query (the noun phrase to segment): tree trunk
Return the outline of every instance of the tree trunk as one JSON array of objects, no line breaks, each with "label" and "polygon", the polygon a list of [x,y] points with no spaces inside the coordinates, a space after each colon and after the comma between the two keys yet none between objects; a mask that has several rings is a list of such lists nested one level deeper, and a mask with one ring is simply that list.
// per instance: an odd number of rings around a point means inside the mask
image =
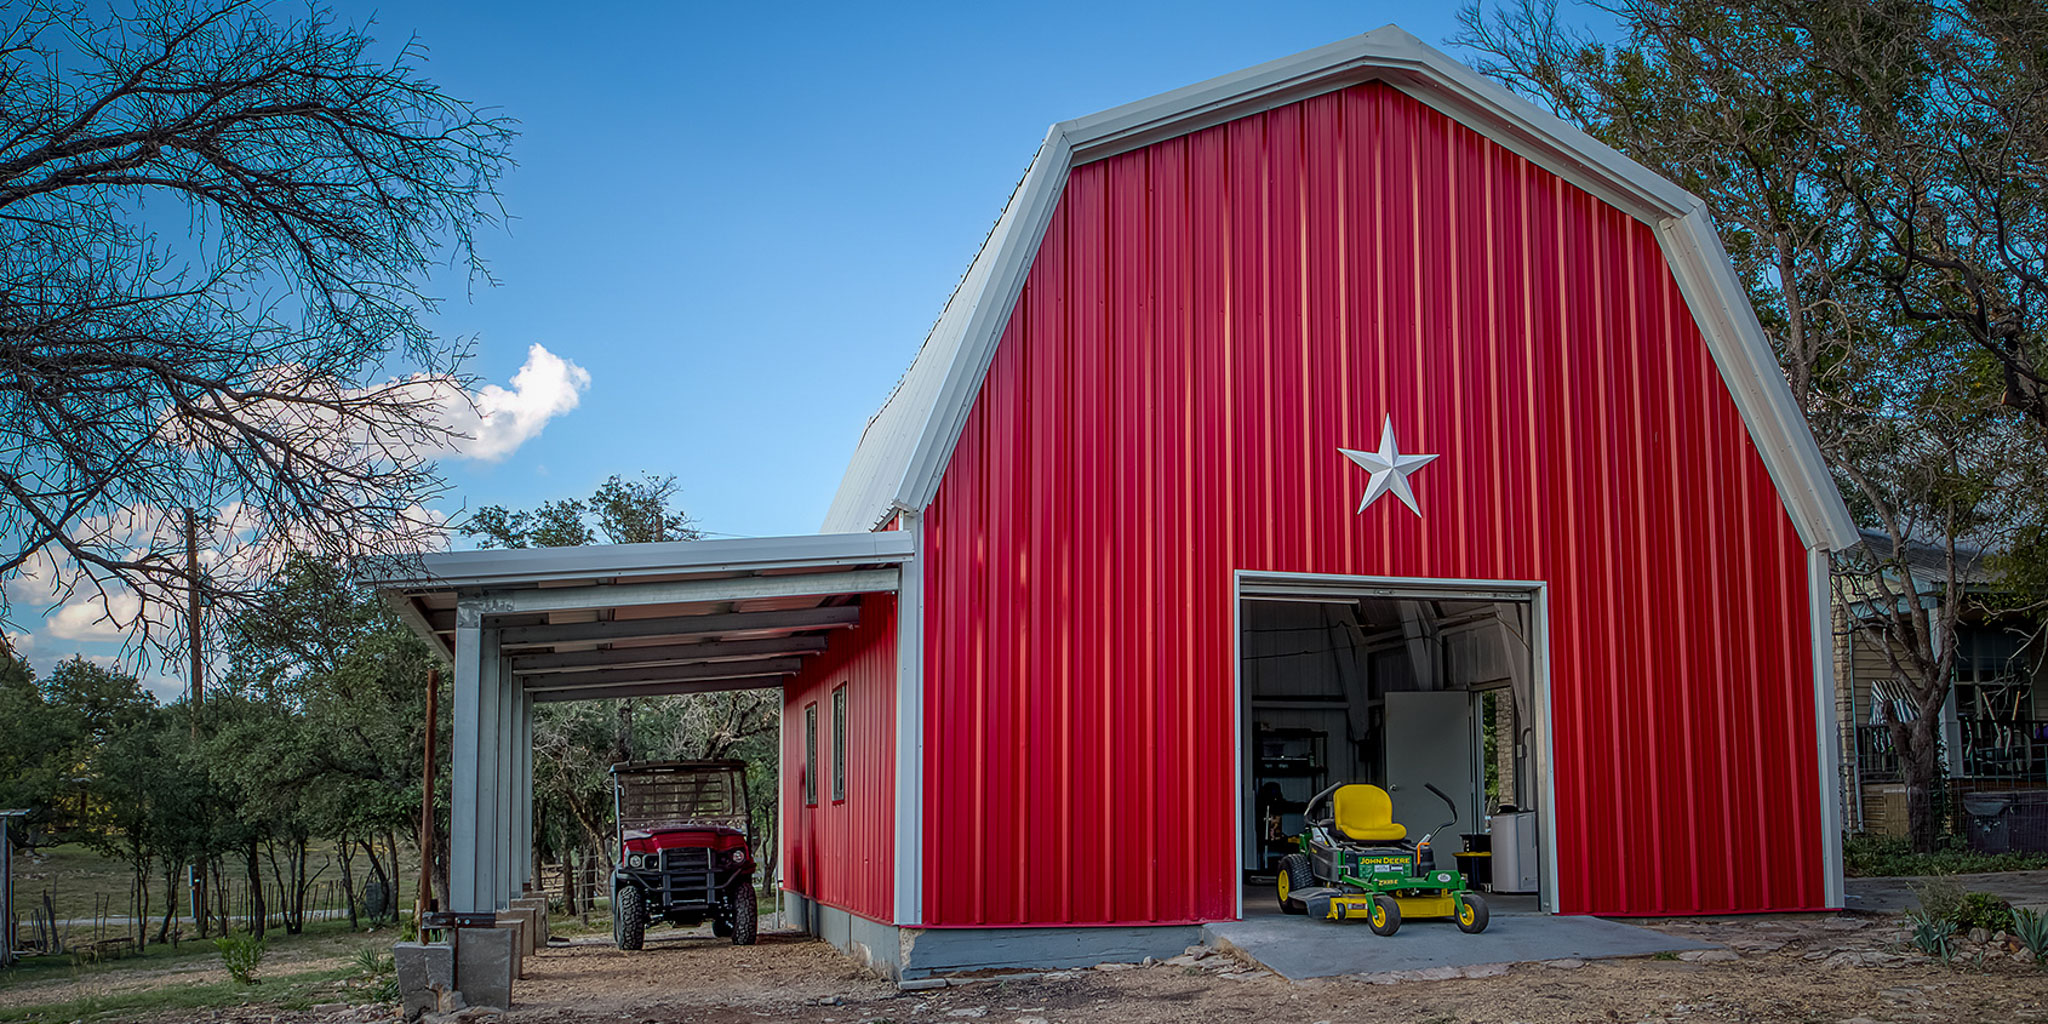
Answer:
[{"label": "tree trunk", "polygon": [[179,893],[177,878],[181,864],[174,861],[164,862],[166,886],[165,888],[166,900],[163,917],[154,940],[160,945],[167,941],[171,941],[172,925],[176,912]]},{"label": "tree trunk", "polygon": [[387,829],[385,833],[385,840],[390,856],[390,865],[391,897],[389,907],[394,921],[399,917],[402,903],[402,873],[400,859],[400,851],[395,830]]},{"label": "tree trunk", "polygon": [[1891,732],[1900,753],[1900,768],[1906,796],[1908,836],[1915,850],[1922,853],[1934,852],[1945,830],[1945,822],[1941,821],[1937,809],[1937,790],[1945,784],[1939,733],[1939,704],[1917,715],[1909,722],[1893,724]]},{"label": "tree trunk", "polygon": [[376,881],[381,884],[388,898],[367,906],[368,916],[373,923],[384,920],[386,909],[390,904],[388,894],[395,893],[391,880],[375,848],[374,841],[368,838],[359,841],[367,855]]},{"label": "tree trunk", "polygon": [[352,867],[353,856],[347,840],[343,838],[337,842],[337,854],[345,903],[351,931],[360,931],[360,921]]},{"label": "tree trunk", "polygon": [[246,868],[249,887],[248,897],[249,905],[247,914],[248,928],[251,935],[260,939],[265,935],[267,924],[267,905],[263,891],[257,841],[249,840],[245,850]]}]

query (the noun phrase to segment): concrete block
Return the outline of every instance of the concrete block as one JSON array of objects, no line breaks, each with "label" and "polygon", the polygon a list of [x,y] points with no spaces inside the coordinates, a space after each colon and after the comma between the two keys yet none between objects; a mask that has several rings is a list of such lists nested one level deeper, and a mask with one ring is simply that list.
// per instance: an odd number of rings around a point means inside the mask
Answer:
[{"label": "concrete block", "polygon": [[532,898],[521,898],[510,901],[510,910],[522,915],[527,924],[528,951],[537,951],[545,947],[547,934],[546,927],[546,903],[544,899]]},{"label": "concrete block", "polygon": [[525,959],[529,951],[529,943],[527,937],[529,929],[523,916],[506,910],[500,910],[496,917],[496,929],[511,933],[513,937],[513,969],[515,978],[525,978]]},{"label": "concrete block", "polygon": [[454,995],[456,991],[454,948],[444,943],[401,942],[392,946],[400,990],[404,1019],[414,1020],[425,1014],[447,1012],[454,1008]]},{"label": "concrete block", "polygon": [[454,933],[455,969],[456,986],[465,1005],[509,1010],[517,966],[519,931],[515,925],[510,927],[456,929]]}]

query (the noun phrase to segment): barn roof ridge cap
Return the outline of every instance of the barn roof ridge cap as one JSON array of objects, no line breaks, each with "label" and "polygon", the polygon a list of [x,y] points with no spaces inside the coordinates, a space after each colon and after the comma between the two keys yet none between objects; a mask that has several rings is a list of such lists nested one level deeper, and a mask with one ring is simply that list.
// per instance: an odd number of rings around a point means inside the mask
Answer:
[{"label": "barn roof ridge cap", "polygon": [[921,510],[931,503],[1073,167],[1366,81],[1382,81],[1652,227],[1689,308],[1805,547],[1840,550],[1856,542],[1857,531],[1726,254],[1704,200],[1390,23],[1369,32],[1054,125],[909,368],[864,429],[822,526],[825,531],[877,529],[899,512]]}]

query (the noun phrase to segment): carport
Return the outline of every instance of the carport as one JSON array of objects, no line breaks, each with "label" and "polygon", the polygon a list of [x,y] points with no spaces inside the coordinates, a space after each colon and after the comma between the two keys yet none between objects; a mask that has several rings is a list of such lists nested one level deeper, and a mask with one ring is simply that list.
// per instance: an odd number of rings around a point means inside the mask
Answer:
[{"label": "carport", "polygon": [[443,553],[380,571],[371,582],[413,627],[448,653],[454,665],[448,911],[464,915],[505,909],[531,880],[533,711],[536,703],[779,687],[826,647],[830,634],[860,625],[860,595],[895,594],[913,554],[914,536],[897,531],[727,540]]}]

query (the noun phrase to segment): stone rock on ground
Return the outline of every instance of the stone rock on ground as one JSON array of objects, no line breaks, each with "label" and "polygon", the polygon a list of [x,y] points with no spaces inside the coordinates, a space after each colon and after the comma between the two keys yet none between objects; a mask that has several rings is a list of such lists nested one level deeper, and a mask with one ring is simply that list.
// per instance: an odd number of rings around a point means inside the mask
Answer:
[{"label": "stone rock on ground", "polygon": [[1367,984],[1387,985],[1415,981],[1442,981],[1463,978],[1487,978],[1507,974],[1511,965],[1504,963],[1494,963],[1460,967],[1444,966],[1362,974],[1357,977]]},{"label": "stone rock on ground", "polygon": [[1678,958],[1682,961],[1694,963],[1719,962],[1732,961],[1739,959],[1739,954],[1733,951],[1724,949],[1712,949],[1708,950],[1691,950],[1678,953]]}]

